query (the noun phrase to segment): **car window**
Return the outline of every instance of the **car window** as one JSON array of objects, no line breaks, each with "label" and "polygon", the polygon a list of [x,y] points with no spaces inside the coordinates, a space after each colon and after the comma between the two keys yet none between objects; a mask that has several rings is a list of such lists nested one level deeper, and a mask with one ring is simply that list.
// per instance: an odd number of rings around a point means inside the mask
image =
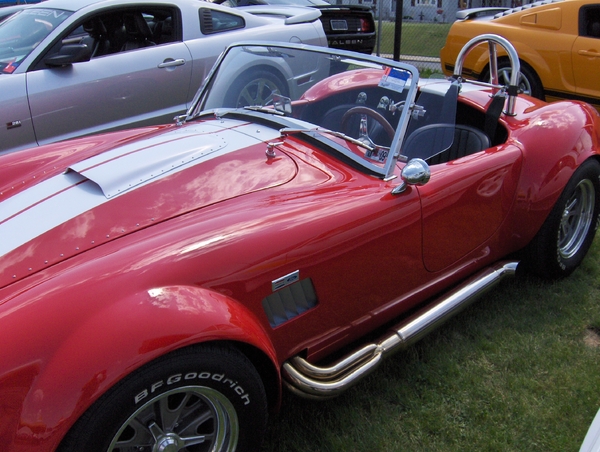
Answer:
[{"label": "car window", "polygon": [[2,73],[13,73],[20,64],[37,46],[46,36],[68,17],[71,15],[71,12],[56,9],[36,8],[24,10],[15,14],[0,24],[0,71]]},{"label": "car window", "polygon": [[234,14],[230,14],[225,12],[213,10],[208,8],[200,8],[199,13],[201,33],[206,34],[212,34],[237,29],[244,28],[245,24],[243,17]]},{"label": "car window", "polygon": [[580,36],[590,37],[595,38],[600,38],[600,5],[587,5],[582,7],[580,11],[579,32]]},{"label": "car window", "polygon": [[62,47],[69,44],[85,44],[90,50],[90,58],[96,58],[121,52],[145,48],[182,40],[182,34],[176,9],[161,7],[144,7],[135,9],[130,8],[113,10],[92,16],[77,24],[60,41],[48,55],[59,53]]}]

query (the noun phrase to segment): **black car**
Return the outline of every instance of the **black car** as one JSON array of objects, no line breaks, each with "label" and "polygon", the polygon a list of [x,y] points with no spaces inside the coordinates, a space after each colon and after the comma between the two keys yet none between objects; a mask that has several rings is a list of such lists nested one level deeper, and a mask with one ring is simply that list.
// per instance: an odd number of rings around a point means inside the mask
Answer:
[{"label": "black car", "polygon": [[225,0],[221,2],[216,0],[216,2],[223,3],[233,7],[256,5],[283,5],[306,6],[317,8],[322,12],[321,20],[328,42],[329,47],[371,54],[375,46],[376,40],[376,31],[373,13],[370,7],[363,5],[333,5],[322,0]]}]

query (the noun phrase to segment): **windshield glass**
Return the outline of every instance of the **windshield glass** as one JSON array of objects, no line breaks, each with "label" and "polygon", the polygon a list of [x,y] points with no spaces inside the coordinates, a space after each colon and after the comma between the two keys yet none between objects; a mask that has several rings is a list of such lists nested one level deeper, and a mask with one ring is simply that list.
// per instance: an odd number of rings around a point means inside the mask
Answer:
[{"label": "windshield glass", "polygon": [[14,72],[21,63],[37,46],[46,37],[62,22],[71,15],[71,12],[61,10],[40,8],[22,10],[0,24],[0,72],[7,74]]},{"label": "windshield glass", "polygon": [[[195,117],[202,111],[216,111],[217,115],[229,114],[246,115],[259,113],[281,118],[280,123],[291,128],[316,131],[321,140],[326,135],[332,147],[378,174],[385,172],[391,146],[397,145],[408,121],[405,105],[412,105],[416,92],[417,70],[409,65],[375,57],[309,46],[259,45],[237,45],[231,47],[213,71],[204,88],[199,93],[200,99],[188,114]],[[348,151],[347,141],[357,144]]]}]

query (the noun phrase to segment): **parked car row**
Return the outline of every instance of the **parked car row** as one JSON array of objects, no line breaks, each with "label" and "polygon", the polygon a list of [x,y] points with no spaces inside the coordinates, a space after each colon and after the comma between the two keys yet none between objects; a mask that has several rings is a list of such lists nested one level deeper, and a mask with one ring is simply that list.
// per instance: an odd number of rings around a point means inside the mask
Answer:
[{"label": "parked car row", "polygon": [[[80,138],[0,155],[0,426],[0,442],[5,452],[112,452],[130,450],[258,451],[269,412],[278,409],[283,386],[300,396],[321,399],[337,396],[377,368],[383,359],[408,346],[520,268],[550,278],[566,277],[580,265],[593,241],[600,210],[600,117],[590,105],[572,100],[549,104],[517,92],[519,58],[511,44],[500,36],[488,35],[481,39],[505,48],[512,65],[508,90],[461,80],[421,80],[415,67],[377,57],[320,46],[255,41],[232,44],[217,60],[187,112],[177,122]],[[54,46],[65,48],[63,33],[75,33],[77,11],[55,24],[69,10],[51,9],[34,17],[55,27]],[[195,22],[204,5],[200,4],[189,19],[160,2],[143,11],[142,20],[166,28],[165,19]],[[241,15],[210,7],[210,27],[231,27]],[[37,71],[51,77],[67,77],[88,62]],[[106,8],[86,16],[108,24],[108,11],[125,12],[114,3],[104,2]],[[136,51],[109,53],[113,39],[98,44],[99,58],[134,55]],[[44,59],[70,56],[61,51]],[[95,90],[93,80],[83,87]]]},{"label": "parked car row", "polygon": [[[218,0],[214,2],[234,7],[239,7],[251,5],[288,5],[312,7],[321,10],[321,20],[327,39],[329,47],[355,51],[369,54],[373,53],[376,42],[376,30],[373,12],[370,6],[355,4],[332,4],[322,0]],[[265,8],[266,13],[270,12],[271,8]]]},{"label": "parked car row", "polygon": [[209,3],[192,0],[49,0],[26,8],[11,17],[0,25],[0,139],[0,152],[12,151],[78,136],[130,127],[168,122],[188,109],[198,86],[207,75],[217,57],[230,42],[243,39],[259,39],[297,42],[327,46],[327,41],[316,9],[272,7],[271,15],[252,14],[250,9],[233,9]]},{"label": "parked car row", "polygon": [[[543,100],[574,99],[585,101],[600,109],[600,84],[598,76],[600,72],[600,4],[594,0],[544,0],[514,8],[478,8],[465,10],[458,13],[458,20],[453,23],[441,54],[442,69],[447,76],[457,71],[454,64],[460,50],[468,40],[483,33],[495,33],[508,39],[515,46],[521,61],[521,75],[518,87],[526,93]],[[490,68],[486,58],[487,49],[480,47],[471,52],[460,71],[463,75],[478,80],[490,80]],[[501,82],[506,83],[510,77],[509,57],[502,53],[498,63]]]}]

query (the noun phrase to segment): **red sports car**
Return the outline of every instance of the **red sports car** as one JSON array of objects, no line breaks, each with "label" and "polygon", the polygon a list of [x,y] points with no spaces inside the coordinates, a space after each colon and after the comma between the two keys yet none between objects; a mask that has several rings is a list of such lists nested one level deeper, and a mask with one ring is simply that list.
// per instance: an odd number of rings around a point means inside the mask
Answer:
[{"label": "red sports car", "polygon": [[[337,395],[377,367],[383,358],[415,341],[519,267],[552,278],[567,276],[581,263],[594,237],[600,207],[600,117],[594,108],[580,102],[547,103],[517,94],[516,79],[507,87],[471,83],[459,79],[422,81],[413,66],[361,54],[300,45],[256,42],[232,45],[220,58],[199,91],[191,109],[172,124],[89,137],[0,156],[0,443],[6,452],[83,451],[257,451],[269,412],[277,409],[283,384],[302,397],[325,398]],[[505,39],[487,34],[492,57],[497,44],[506,47],[518,75],[518,55]],[[456,62],[457,69],[473,44],[468,43]]]}]

